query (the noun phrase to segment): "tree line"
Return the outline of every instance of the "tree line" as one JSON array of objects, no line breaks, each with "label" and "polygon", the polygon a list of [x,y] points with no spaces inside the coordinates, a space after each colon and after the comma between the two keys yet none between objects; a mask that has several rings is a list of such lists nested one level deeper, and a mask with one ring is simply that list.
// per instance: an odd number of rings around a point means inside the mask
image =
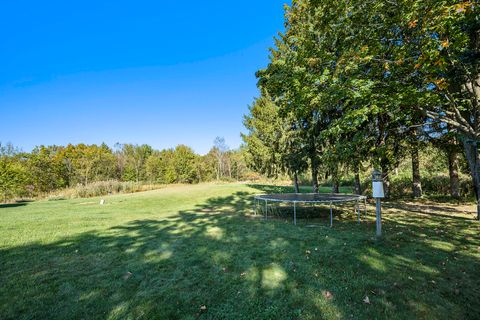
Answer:
[{"label": "tree line", "polygon": [[217,138],[214,145],[207,155],[198,155],[189,147],[185,145],[179,145],[172,149],[157,150],[146,144],[117,144],[112,148],[106,145],[69,144],[65,146],[37,146],[30,152],[23,152],[10,144],[0,144],[0,194],[4,201],[17,197],[34,197],[59,189],[81,185],[87,185],[92,182],[110,180],[144,182],[160,184],[183,183],[195,183],[214,180],[240,180],[245,179],[249,172],[243,159],[243,150],[230,150],[223,138]]},{"label": "tree line", "polygon": [[376,1],[370,0],[342,0],[334,2],[323,0],[293,0],[291,6],[285,6],[285,30],[276,37],[274,47],[270,49],[269,64],[257,73],[260,96],[254,100],[244,121],[249,133],[242,135],[247,147],[247,163],[260,172],[271,176],[286,173],[292,176],[298,191],[297,176],[309,170],[314,192],[318,192],[319,173],[325,174],[332,182],[334,192],[338,192],[339,180],[346,169],[355,173],[355,191],[361,193],[360,173],[368,168],[376,167],[382,170],[386,192],[388,197],[391,174],[404,158],[411,158],[413,196],[422,196],[419,151],[430,145],[445,151],[449,165],[451,190],[452,196],[458,196],[458,166],[462,157],[466,160],[477,200],[478,216],[480,220],[480,164],[478,146],[480,135],[480,5],[475,1],[433,0]]}]

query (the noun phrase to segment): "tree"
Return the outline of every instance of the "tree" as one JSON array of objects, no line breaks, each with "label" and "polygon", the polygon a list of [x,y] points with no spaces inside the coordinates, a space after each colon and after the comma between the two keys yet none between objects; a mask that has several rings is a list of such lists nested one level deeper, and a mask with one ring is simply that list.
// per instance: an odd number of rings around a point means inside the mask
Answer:
[{"label": "tree", "polygon": [[285,172],[293,176],[294,189],[296,193],[300,193],[299,186],[298,175],[305,171],[308,167],[307,158],[307,154],[305,154],[305,149],[300,142],[301,141],[300,134],[300,130],[293,120],[289,121],[287,119],[286,128],[282,132],[280,143],[281,162]]},{"label": "tree", "polygon": [[246,163],[254,170],[269,177],[277,177],[282,171],[281,152],[280,143],[282,134],[281,129],[283,126],[283,121],[279,115],[279,109],[268,96],[262,96],[255,99],[253,103],[249,108],[249,114],[244,117],[244,126],[248,129],[248,134],[242,134],[242,138],[246,146]]},{"label": "tree", "polygon": [[187,146],[183,145],[178,145],[173,152],[173,156],[172,163],[176,177],[174,182],[185,183],[191,183],[198,182],[198,179],[196,167],[196,161],[197,157],[193,150]]},{"label": "tree", "polygon": [[418,47],[420,54],[414,57],[413,69],[423,74],[424,86],[434,94],[420,108],[429,117],[435,121],[446,123],[457,132],[462,142],[470,170],[477,200],[477,217],[480,221],[480,162],[479,158],[480,122],[480,65],[479,61],[480,53],[480,7],[478,3],[470,1],[430,1],[412,1],[409,13],[404,19],[404,28],[410,31],[411,40],[404,45]]},{"label": "tree", "polygon": [[175,153],[174,149],[161,150],[163,162],[165,163],[166,169],[165,167],[164,183],[174,183],[178,181],[177,177],[177,173],[175,163]]},{"label": "tree", "polygon": [[232,169],[232,178],[233,178],[238,181],[239,180],[244,180],[248,172],[247,163],[246,165],[245,158],[245,154],[246,152],[244,144],[243,146],[236,150],[231,150],[229,153],[229,158],[231,163]]},{"label": "tree", "polygon": [[166,159],[163,159],[161,152],[155,151],[147,158],[145,166],[146,176],[149,181],[157,183],[165,183],[165,175],[167,164]]},{"label": "tree", "polygon": [[66,172],[68,183],[66,184],[71,185],[73,182],[78,183],[87,184],[93,181],[106,180],[114,178],[116,175],[115,165],[116,161],[111,149],[105,144],[99,145],[87,145],[82,143],[77,145],[73,145],[69,144],[66,148],[61,148],[59,152],[59,156]]},{"label": "tree", "polygon": [[223,137],[216,137],[214,141],[214,146],[212,149],[212,153],[215,157],[217,161],[216,174],[216,179],[219,180],[227,171],[231,179],[231,170],[229,161],[228,156],[229,147],[227,146]]},{"label": "tree", "polygon": [[145,178],[145,163],[148,157],[152,154],[153,150],[150,146],[145,144],[141,145],[135,144],[122,144],[122,152],[125,158],[125,164],[124,175],[125,179],[129,180],[133,180],[139,182]]},{"label": "tree", "polygon": [[48,192],[67,186],[67,182],[65,179],[67,176],[66,167],[59,151],[61,148],[57,146],[41,146],[35,148],[30,154],[26,155],[26,167],[28,168],[29,182],[34,188],[35,191],[40,192]]},{"label": "tree", "polygon": [[[291,116],[298,125],[299,134],[296,140],[310,160],[314,190],[318,188],[317,179],[319,163],[332,174],[335,187],[338,181],[339,165],[353,166],[356,172],[362,159],[368,159],[373,166],[382,168],[387,196],[389,192],[389,174],[406,154],[407,149],[412,157],[412,188],[416,197],[421,195],[418,154],[420,136],[414,132],[426,122],[427,116],[453,125],[465,125],[456,131],[470,134],[464,119],[471,121],[470,127],[478,124],[478,5],[470,2],[412,0],[403,2],[391,1],[337,1],[333,7],[329,1],[319,0],[314,1],[298,0],[285,8],[285,32],[275,39],[275,48],[271,49],[270,62],[266,68],[257,72],[258,82],[262,97],[272,97],[283,125],[289,122],[287,118]],[[472,172],[477,172],[478,147],[470,147],[470,153]],[[475,133],[466,140],[468,145],[475,145],[479,136]],[[451,111],[449,105],[459,91],[462,104],[455,102]],[[454,93],[442,95],[441,90],[455,89]],[[448,117],[460,115],[464,118],[455,121]],[[446,36],[456,40],[450,43]]]},{"label": "tree", "polygon": [[19,150],[15,148],[10,144],[2,145],[0,142],[0,194],[5,202],[9,199],[24,192],[27,184],[27,173],[25,167],[20,159]]}]

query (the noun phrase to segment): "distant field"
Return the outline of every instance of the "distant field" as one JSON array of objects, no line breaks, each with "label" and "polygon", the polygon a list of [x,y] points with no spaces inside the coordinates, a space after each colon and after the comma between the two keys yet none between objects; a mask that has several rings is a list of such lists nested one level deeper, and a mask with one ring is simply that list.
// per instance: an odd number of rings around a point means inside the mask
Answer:
[{"label": "distant field", "polygon": [[282,187],[238,184],[202,184],[190,186],[181,186],[133,194],[104,197],[106,205],[99,205],[100,198],[29,202],[0,206],[0,319],[337,319],[479,319],[480,312],[480,223],[473,220],[473,207],[429,202],[416,203],[404,202],[385,203],[384,239],[375,241],[373,208],[366,223],[357,224],[354,216],[346,211],[337,213],[333,228],[328,227],[327,216],[293,226],[287,217],[267,220],[252,215],[252,193],[283,191]]}]

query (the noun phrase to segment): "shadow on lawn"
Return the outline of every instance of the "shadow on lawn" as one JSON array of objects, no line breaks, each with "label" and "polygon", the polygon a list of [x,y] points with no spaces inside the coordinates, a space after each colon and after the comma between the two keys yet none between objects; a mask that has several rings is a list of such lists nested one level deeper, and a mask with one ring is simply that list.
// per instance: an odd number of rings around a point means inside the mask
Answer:
[{"label": "shadow on lawn", "polygon": [[[420,214],[433,216],[446,218],[451,219],[456,219],[467,220],[471,221],[472,219],[463,215],[468,214],[476,214],[476,211],[467,211],[459,209],[454,207],[448,206],[444,206],[420,203],[408,203],[399,201],[401,202],[387,202],[382,205],[386,208],[391,208],[399,210],[404,211]],[[444,212],[443,214],[437,212]]]},{"label": "shadow on lawn", "polygon": [[6,203],[0,204],[0,209],[3,208],[10,208],[22,206],[24,206],[28,203],[22,202],[17,202],[13,203]]},{"label": "shadow on lawn", "polygon": [[[479,228],[471,221],[393,212],[386,213],[384,229],[386,235],[382,241],[373,240],[373,221],[359,225],[353,220],[345,219],[333,227],[303,228],[277,220],[264,221],[248,215],[252,208],[251,195],[243,191],[230,196],[209,199],[206,203],[163,219],[138,220],[97,233],[89,232],[50,244],[35,244],[0,250],[0,317],[4,319],[35,318],[89,318],[108,319],[121,318],[194,319],[224,318],[231,319],[289,319],[348,318],[361,319],[384,318],[433,318],[472,319],[480,314],[480,307],[476,301],[479,291],[479,258],[471,253],[479,244]],[[367,295],[370,303],[363,302]]]},{"label": "shadow on lawn", "polygon": [[17,201],[10,203],[0,203],[0,208],[11,208],[15,207],[24,206],[31,202],[33,202],[33,200],[17,200]]}]

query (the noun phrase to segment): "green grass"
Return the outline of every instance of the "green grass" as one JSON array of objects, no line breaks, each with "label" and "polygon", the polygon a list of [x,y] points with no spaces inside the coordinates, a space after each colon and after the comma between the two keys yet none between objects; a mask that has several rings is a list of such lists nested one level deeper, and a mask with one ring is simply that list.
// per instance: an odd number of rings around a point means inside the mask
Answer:
[{"label": "green grass", "polygon": [[[233,184],[182,186],[141,193],[106,197],[106,205],[99,205],[99,198],[32,202],[0,206],[0,319],[343,319],[478,319],[480,312],[480,223],[473,220],[472,207],[463,207],[446,204],[397,202],[384,204],[384,238],[379,241],[374,239],[374,220],[371,207],[368,221],[358,224],[348,209],[336,214],[333,228],[328,228],[328,217],[322,214],[313,220],[300,220],[300,226],[292,226],[290,217],[265,220],[252,214],[251,194],[286,190],[280,187]],[[367,296],[370,303],[363,302]]]}]

